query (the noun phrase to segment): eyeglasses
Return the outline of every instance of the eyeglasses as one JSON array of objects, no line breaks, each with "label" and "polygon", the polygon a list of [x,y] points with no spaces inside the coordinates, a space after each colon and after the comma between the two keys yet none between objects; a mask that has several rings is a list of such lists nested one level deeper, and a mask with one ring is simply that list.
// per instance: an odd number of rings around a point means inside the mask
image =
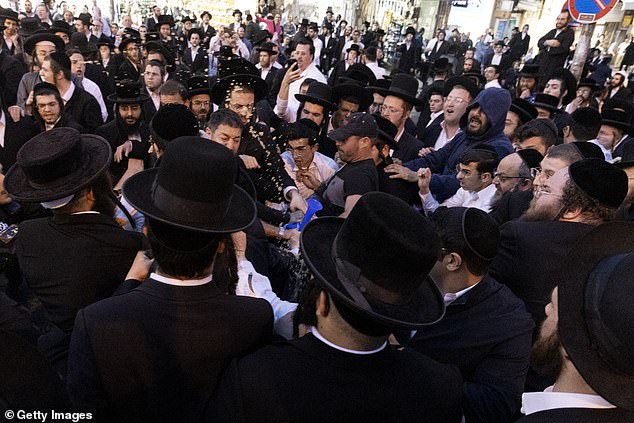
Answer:
[{"label": "eyeglasses", "polygon": [[403,111],[401,109],[397,109],[393,107],[382,105],[379,108],[382,113],[389,114],[395,114]]},{"label": "eyeglasses", "polygon": [[210,106],[211,102],[209,101],[194,101],[193,100],[192,105],[198,107],[203,106],[207,107]]},{"label": "eyeglasses", "polygon": [[467,102],[467,100],[463,99],[463,98],[451,96],[447,96],[445,99],[445,102],[452,102],[457,104],[461,104]]}]

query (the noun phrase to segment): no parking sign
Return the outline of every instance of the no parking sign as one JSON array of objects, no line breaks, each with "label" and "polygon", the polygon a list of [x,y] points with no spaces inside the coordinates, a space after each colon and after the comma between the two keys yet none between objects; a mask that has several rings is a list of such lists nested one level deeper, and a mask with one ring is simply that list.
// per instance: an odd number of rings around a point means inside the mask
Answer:
[{"label": "no parking sign", "polygon": [[618,0],[568,0],[568,9],[572,18],[581,23],[586,24],[595,22],[607,14],[618,2]]}]

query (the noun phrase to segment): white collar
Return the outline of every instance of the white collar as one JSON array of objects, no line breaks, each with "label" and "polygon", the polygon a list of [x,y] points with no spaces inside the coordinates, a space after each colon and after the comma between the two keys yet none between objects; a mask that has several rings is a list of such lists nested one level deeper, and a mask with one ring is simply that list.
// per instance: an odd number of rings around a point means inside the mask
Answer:
[{"label": "white collar", "polygon": [[387,345],[387,340],[383,345],[376,349],[368,351],[361,351],[348,349],[337,345],[331,342],[322,336],[318,331],[316,327],[310,327],[310,332],[319,340],[329,346],[340,351],[352,354],[359,355],[369,355],[374,354],[383,350]]},{"label": "white collar", "polygon": [[521,412],[526,415],[532,414],[537,412],[554,409],[565,408],[583,408],[602,409],[617,408],[600,396],[595,394],[583,394],[563,392],[553,392],[553,386],[549,386],[544,392],[531,392],[522,394],[522,407]]},{"label": "white collar", "polygon": [[99,214],[99,212],[95,211],[87,210],[89,211],[83,211],[79,212],[71,213],[71,215],[75,215],[92,214]]},{"label": "white collar", "polygon": [[212,275],[207,276],[201,279],[197,279],[183,280],[171,278],[165,276],[159,275],[156,273],[151,273],[150,278],[158,282],[170,285],[179,286],[200,286],[208,283],[212,281]]},{"label": "white collar", "polygon": [[446,306],[450,304],[458,299],[464,295],[472,289],[478,284],[481,282],[479,282],[475,284],[462,290],[455,293],[445,293],[443,296],[443,300]]},{"label": "white collar", "polygon": [[63,99],[64,103],[65,104],[70,100],[75,90],[75,85],[71,80],[70,83],[68,90],[60,97]]},{"label": "white collar", "polygon": [[4,112],[5,111],[0,110],[0,123],[4,126],[6,127],[6,116]]}]

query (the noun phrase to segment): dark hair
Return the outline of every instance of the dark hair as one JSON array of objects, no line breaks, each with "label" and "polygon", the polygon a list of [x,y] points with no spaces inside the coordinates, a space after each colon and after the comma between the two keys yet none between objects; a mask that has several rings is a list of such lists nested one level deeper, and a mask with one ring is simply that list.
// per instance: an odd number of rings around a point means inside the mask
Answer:
[{"label": "dark hair", "polygon": [[441,244],[443,249],[443,255],[445,250],[457,253],[465,264],[468,271],[477,276],[485,275],[491,262],[480,257],[474,253],[465,240],[465,236],[463,232],[463,224],[462,219],[456,219],[454,214],[447,207],[439,207],[430,217],[432,222],[441,240]]},{"label": "dark hair", "polygon": [[296,49],[298,45],[309,45],[309,49],[310,55],[314,58],[315,53],[315,49],[314,45],[312,41],[305,37],[301,37],[295,44],[295,49]]},{"label": "dark hair", "polygon": [[544,144],[546,150],[552,146],[558,143],[558,138],[557,129],[553,122],[547,119],[533,119],[518,128],[517,135],[518,142],[520,143],[529,138],[534,137],[540,137]]},{"label": "dark hair", "polygon": [[616,209],[608,207],[602,204],[597,200],[591,197],[579,188],[571,177],[564,186],[562,198],[563,206],[562,210],[573,211],[579,208],[584,214],[584,223],[597,225],[614,219],[616,214]]},{"label": "dark hair", "polygon": [[51,95],[55,96],[56,101],[57,101],[60,108],[60,118],[64,117],[64,105],[63,100],[61,96],[57,90],[49,89],[41,89],[36,93],[34,93],[33,100],[33,110],[32,114],[33,118],[38,125],[43,131],[45,128],[45,124],[38,109],[37,104],[37,96]]},{"label": "dark hair", "polygon": [[588,119],[583,121],[579,121],[573,118],[572,118],[569,124],[570,129],[572,134],[576,141],[587,141],[591,140],[596,139],[601,127],[601,120],[596,120]]},{"label": "dark hair", "polygon": [[203,277],[213,263],[219,244],[226,239],[227,235],[199,233],[174,227],[151,218],[147,218],[148,236],[152,249],[152,253],[160,270],[168,275],[189,278]]},{"label": "dark hair", "polygon": [[164,77],[166,72],[166,71],[165,67],[163,63],[157,60],[150,60],[150,61],[146,63],[146,67],[149,66],[157,67],[159,68],[161,77]]},{"label": "dark hair", "polygon": [[364,50],[364,54],[368,60],[372,61],[373,62],[377,60],[377,47],[373,46],[371,46]]},{"label": "dark hair", "polygon": [[[70,58],[73,54],[82,54],[80,50],[76,48],[70,48],[65,51],[66,55]],[[83,58],[83,55],[82,56]]]},{"label": "dark hair", "polygon": [[165,95],[178,95],[184,100],[189,100],[189,94],[185,86],[181,83],[175,80],[167,80],[160,88],[160,94]]},{"label": "dark hair", "polygon": [[[148,57],[151,54],[160,54],[161,58],[161,61],[159,61],[165,65],[167,65],[166,61],[167,62],[163,52],[157,47],[151,47],[147,52]],[[155,60],[157,59],[152,59]]]},{"label": "dark hair", "polygon": [[44,58],[44,61],[48,60],[50,62],[51,66],[51,71],[52,71],[54,75],[56,75],[61,71],[63,74],[65,79],[69,81],[71,80],[71,70],[68,68],[63,67],[53,56],[54,55],[49,55]]},{"label": "dark hair", "polygon": [[546,157],[557,159],[566,162],[567,166],[583,159],[583,155],[582,155],[577,147],[573,144],[561,144],[559,145],[555,145],[550,148],[546,154]]},{"label": "dark hair", "polygon": [[351,95],[347,95],[342,97],[341,97],[338,104],[341,104],[341,101],[344,101],[355,104],[360,105],[360,100],[357,96]]},{"label": "dark hair", "polygon": [[230,109],[226,108],[222,108],[211,114],[207,123],[207,127],[212,133],[221,125],[226,125],[232,128],[239,128],[242,130],[244,126],[240,117],[237,113]]},{"label": "dark hair", "polygon": [[53,213],[58,214],[66,214],[72,212],[88,191],[92,190],[95,200],[91,210],[96,211],[107,216],[114,216],[115,209],[114,194],[112,190],[112,181],[109,172],[106,171],[97,177],[91,184],[91,185],[74,194],[73,198],[64,206],[54,210]]},{"label": "dark hair", "polygon": [[474,148],[466,151],[460,158],[460,164],[467,165],[470,163],[477,163],[476,169],[480,174],[489,173],[493,176],[499,162],[498,154],[494,150],[490,150],[478,148]]},{"label": "dark hair", "polygon": [[316,82],[316,79],[310,78],[305,78],[303,82],[300,85],[300,89],[305,86],[311,86],[309,85],[313,82]]},{"label": "dark hair", "polygon": [[[492,68],[496,71],[494,72],[499,75],[500,73],[500,69],[498,65],[491,65],[493,64],[489,65],[488,64],[487,68]],[[485,69],[486,71],[486,68]]]}]

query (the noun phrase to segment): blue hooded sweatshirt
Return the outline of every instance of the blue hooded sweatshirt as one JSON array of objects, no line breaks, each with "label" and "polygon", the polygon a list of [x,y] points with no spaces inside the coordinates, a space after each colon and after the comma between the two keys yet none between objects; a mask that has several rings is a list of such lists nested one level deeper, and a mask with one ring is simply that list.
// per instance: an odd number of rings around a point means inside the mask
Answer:
[{"label": "blue hooded sweatshirt", "polygon": [[[456,176],[456,168],[462,155],[468,150],[480,144],[485,143],[494,148],[498,155],[500,160],[513,152],[512,144],[503,132],[505,125],[506,116],[511,104],[511,97],[508,90],[499,88],[489,88],[480,92],[473,102],[467,108],[465,114],[461,117],[460,125],[463,132],[456,135],[453,140],[442,148],[426,156],[404,163],[405,167],[415,171],[421,168],[429,168],[433,173],[430,185],[430,190],[438,202],[442,202],[456,193],[460,186]],[[488,128],[483,134],[475,136],[467,134],[465,130],[467,126],[469,111],[479,106],[487,117]]]}]

